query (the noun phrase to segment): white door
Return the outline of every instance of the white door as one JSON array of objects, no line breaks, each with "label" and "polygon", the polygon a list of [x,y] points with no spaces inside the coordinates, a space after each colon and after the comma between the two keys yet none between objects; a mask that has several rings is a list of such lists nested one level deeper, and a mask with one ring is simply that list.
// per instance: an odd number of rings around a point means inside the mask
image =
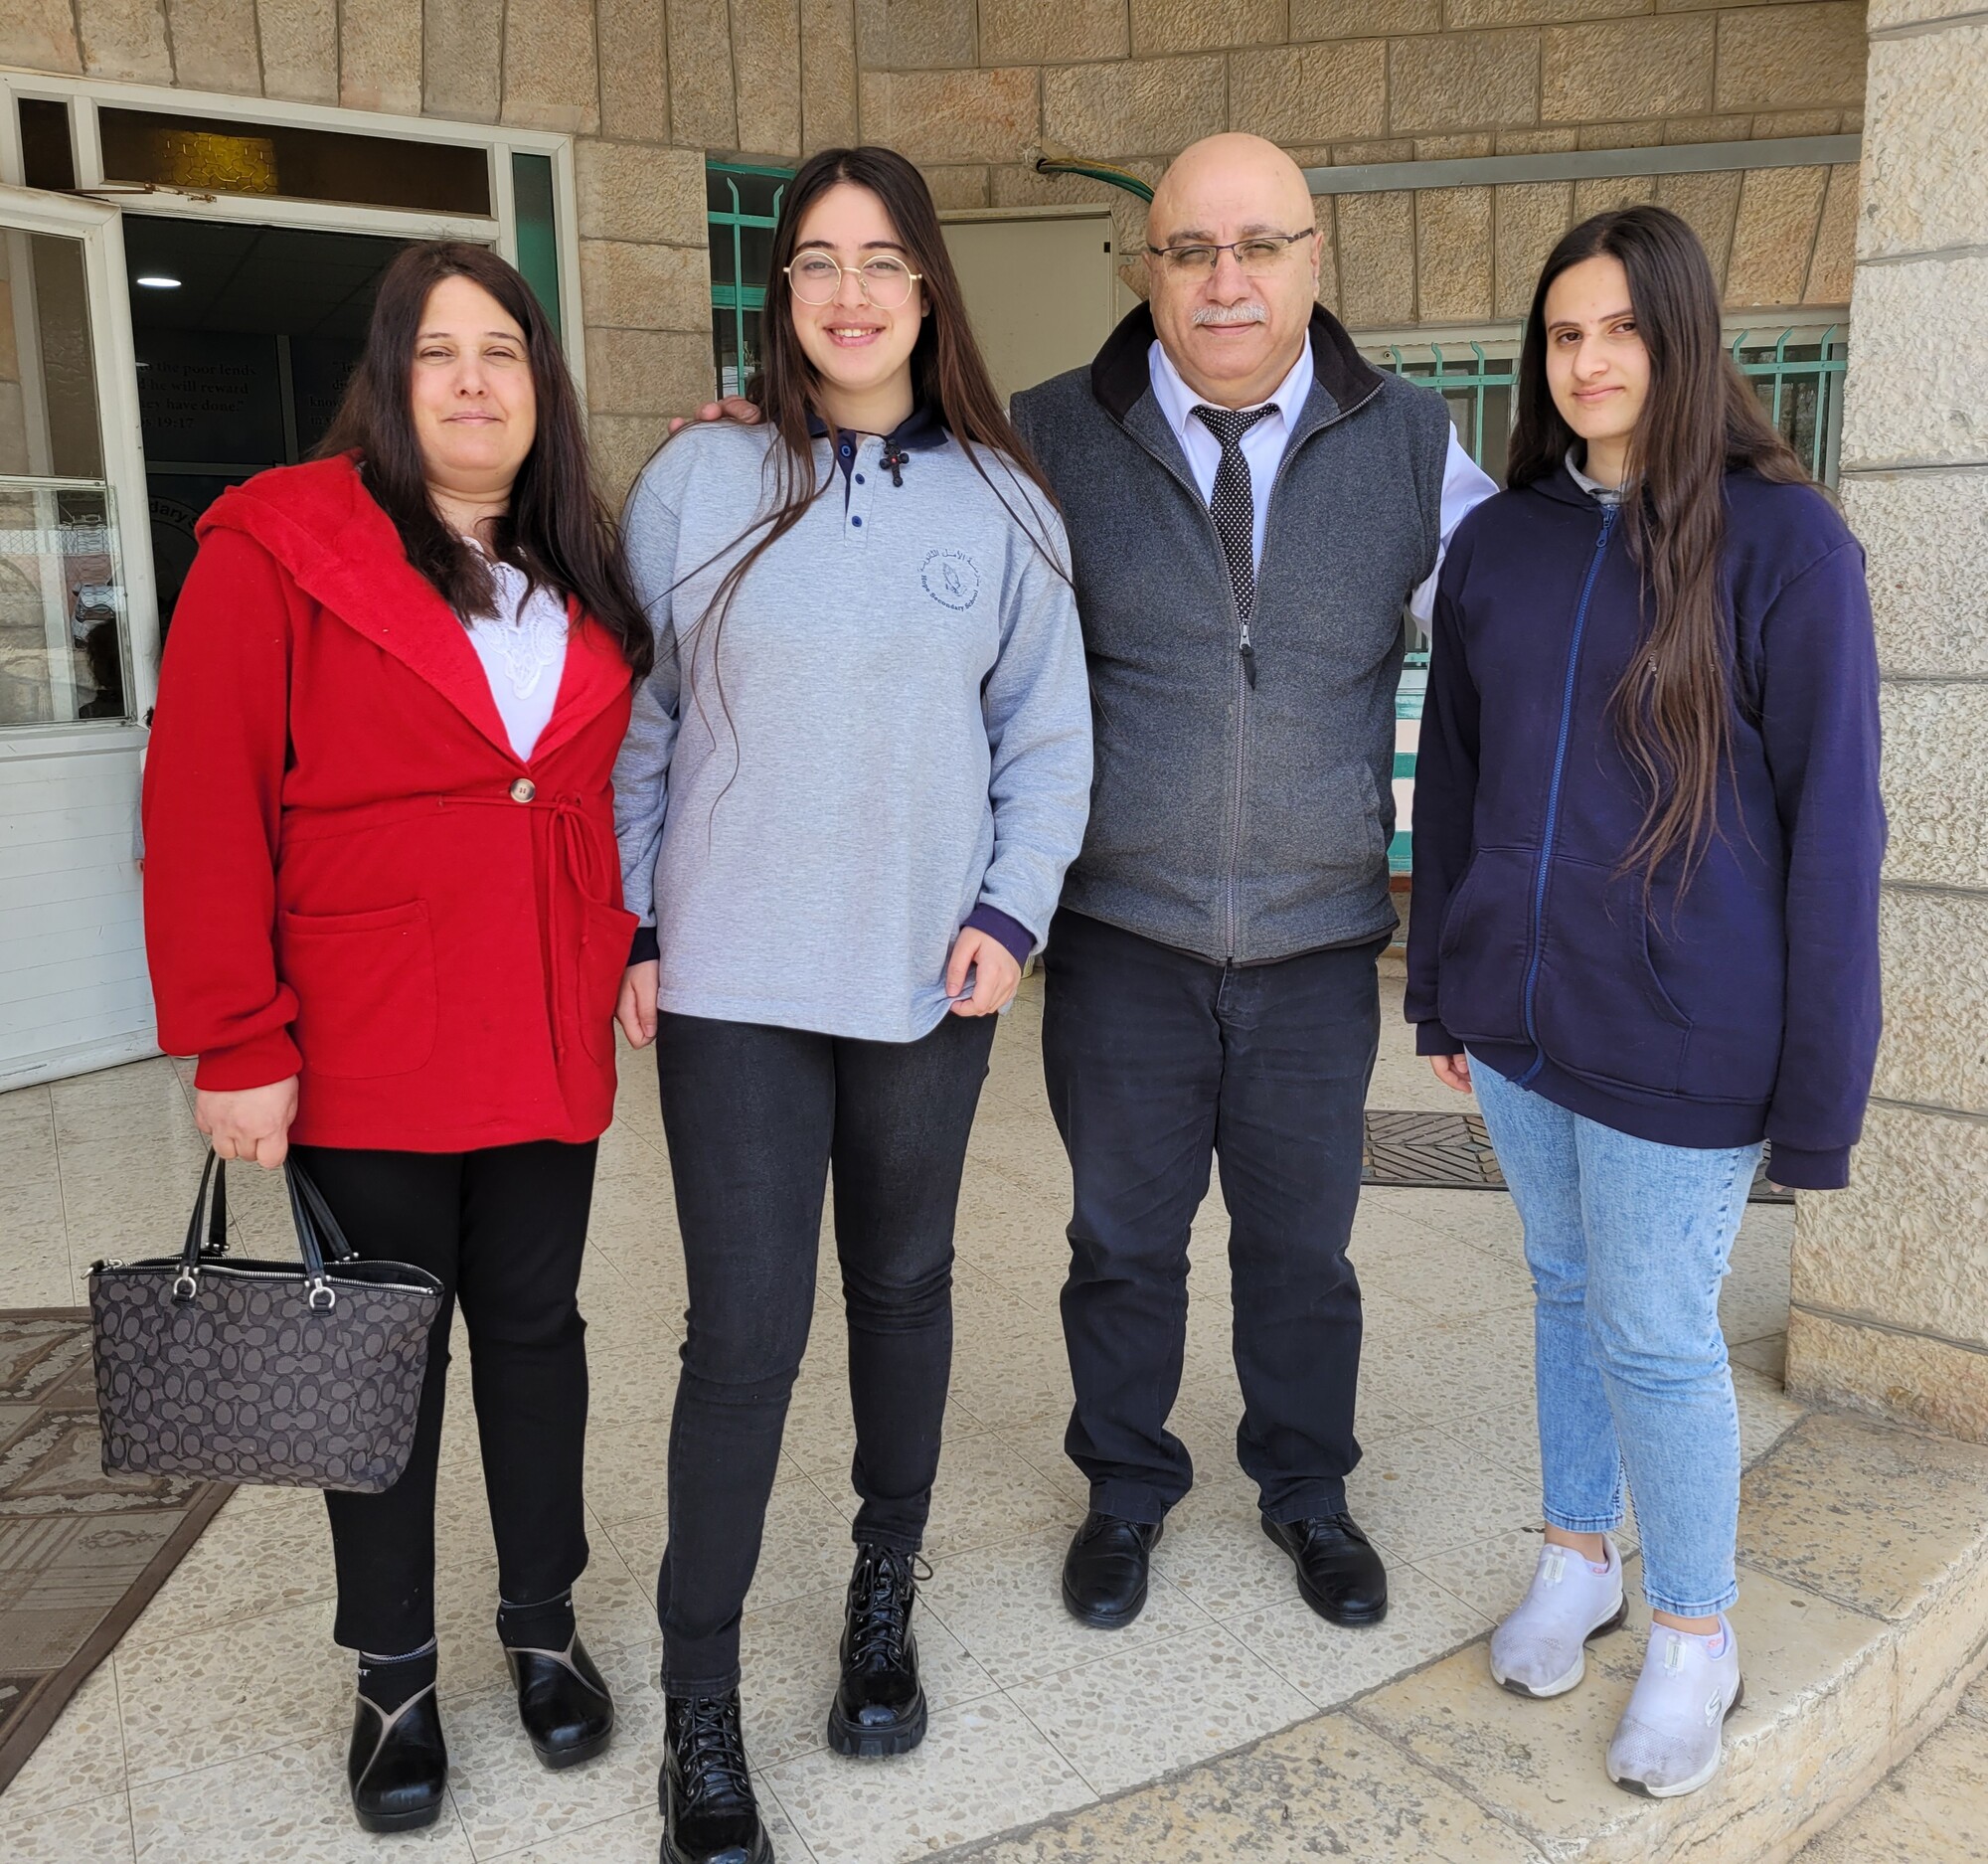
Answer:
[{"label": "white door", "polygon": [[996,389],[1005,404],[1016,393],[1091,361],[1120,314],[1110,215],[1101,213],[1079,217],[966,218],[945,221],[943,231],[973,325]]},{"label": "white door", "polygon": [[143,947],[135,833],[143,718],[155,690],[156,632],[135,377],[118,213],[112,208],[55,193],[0,186],[0,1090],[157,1052]]}]

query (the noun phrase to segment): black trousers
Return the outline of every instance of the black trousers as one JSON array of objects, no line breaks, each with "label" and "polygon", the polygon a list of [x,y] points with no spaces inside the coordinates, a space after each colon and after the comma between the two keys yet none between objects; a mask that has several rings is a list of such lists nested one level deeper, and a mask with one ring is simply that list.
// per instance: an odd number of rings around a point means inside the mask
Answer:
[{"label": "black trousers", "polygon": [[432,1333],[415,1440],[408,1468],[394,1487],[379,1495],[327,1492],[338,1588],[335,1641],[379,1656],[415,1650],[433,1634],[434,1495],[453,1310],[459,1303],[472,1344],[472,1390],[503,1600],[524,1606],[555,1597],[573,1586],[588,1561],[582,1502],[582,1460],[587,1402],[584,1324],[576,1302],[598,1145],[544,1141],[447,1154],[299,1146],[295,1154],[318,1185],[349,1240],[363,1256],[409,1262],[438,1276],[445,1293]]},{"label": "black trousers", "polygon": [[1347,1252],[1361,1177],[1365,1099],[1378,1047],[1378,940],[1250,966],[1222,966],[1068,911],[1058,913],[1045,953],[1044,1052],[1048,1094],[1073,1169],[1072,1265],[1061,1305],[1076,1397],[1066,1449],[1090,1482],[1092,1507],[1133,1521],[1158,1522],[1192,1484],[1191,1457],[1167,1427],[1185,1359],[1189,1230],[1218,1156],[1229,1215],[1235,1358],[1244,1405],[1237,1451],[1269,1519],[1285,1522],[1344,1508],[1344,1479],[1360,1457],[1353,1427],[1362,1327],[1359,1286]]},{"label": "black trousers", "polygon": [[855,1430],[856,1538],[911,1553],[920,1546],[936,1471],[950,1365],[953,1231],[965,1149],[994,1035],[994,1019],[947,1016],[923,1039],[899,1046],[766,1026],[664,1014],[657,1035],[659,1085],[688,1275],[687,1329],[669,1446],[669,1535],[656,1586],[666,1694],[717,1695],[738,1685],[741,1612],[754,1572],[792,1387],[809,1337],[826,1175],[833,1166],[836,1240],[848,1322],[848,1372]]}]

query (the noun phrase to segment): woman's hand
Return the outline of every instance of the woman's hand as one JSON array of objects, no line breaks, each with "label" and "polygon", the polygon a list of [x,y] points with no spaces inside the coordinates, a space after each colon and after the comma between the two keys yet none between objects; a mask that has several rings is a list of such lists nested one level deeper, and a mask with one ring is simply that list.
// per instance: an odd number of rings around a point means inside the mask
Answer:
[{"label": "woman's hand", "polygon": [[[728,420],[744,424],[758,424],[762,419],[761,413],[755,405],[742,397],[735,396],[701,406],[695,418],[697,423],[708,423],[721,420]],[[672,436],[689,423],[685,417],[671,417],[667,429]]]},{"label": "woman's hand", "polygon": [[1472,1092],[1469,1057],[1460,1052],[1453,1055],[1437,1055],[1428,1058],[1436,1079],[1445,1086],[1459,1093]]},{"label": "woman's hand", "polygon": [[616,1020],[629,1043],[638,1049],[648,1046],[655,1038],[657,1023],[657,1005],[660,966],[658,960],[648,960],[628,967],[624,975],[615,1012]]},{"label": "woman's hand", "polygon": [[294,1076],[282,1082],[248,1090],[219,1092],[196,1090],[195,1116],[198,1129],[210,1136],[216,1155],[225,1160],[251,1161],[270,1171],[282,1165],[289,1146],[287,1134],[298,1110],[298,1081]]},{"label": "woman's hand", "polygon": [[[966,928],[956,936],[947,965],[945,987],[953,1015],[982,1016],[1000,1011],[1012,1001],[1021,980],[1021,966],[1006,947],[989,933],[975,928]],[[973,971],[975,980],[971,995],[965,995],[968,970]]]}]

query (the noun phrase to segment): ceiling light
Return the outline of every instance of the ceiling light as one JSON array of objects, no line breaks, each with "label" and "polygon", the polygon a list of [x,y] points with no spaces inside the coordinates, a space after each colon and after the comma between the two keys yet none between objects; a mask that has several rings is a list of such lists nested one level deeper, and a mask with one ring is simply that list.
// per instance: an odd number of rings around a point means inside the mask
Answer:
[{"label": "ceiling light", "polygon": [[138,286],[156,289],[170,289],[179,288],[182,282],[179,278],[160,273],[138,275],[134,281]]}]

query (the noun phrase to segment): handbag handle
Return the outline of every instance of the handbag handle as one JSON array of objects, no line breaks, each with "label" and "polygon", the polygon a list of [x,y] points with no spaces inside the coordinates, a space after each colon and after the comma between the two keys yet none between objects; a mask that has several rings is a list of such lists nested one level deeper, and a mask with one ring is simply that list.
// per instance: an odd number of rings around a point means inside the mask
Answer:
[{"label": "handbag handle", "polygon": [[[190,1298],[197,1284],[195,1277],[201,1261],[225,1256],[228,1248],[225,1164],[210,1147],[183,1246],[180,1273],[175,1282],[175,1298]],[[203,1229],[207,1238],[203,1246]]]},{"label": "handbag handle", "polygon": [[311,1262],[310,1249],[315,1247],[320,1262],[342,1263],[356,1259],[358,1253],[350,1243],[320,1190],[302,1166],[292,1157],[286,1159],[284,1168],[294,1219],[307,1266]]},{"label": "handbag handle", "polygon": [[[327,1281],[326,1262],[345,1262],[357,1256],[318,1189],[294,1158],[285,1160],[285,1182],[305,1272],[308,1305],[314,1309],[335,1306],[336,1294]],[[224,1255],[228,1248],[225,1162],[210,1147],[172,1290],[173,1301],[183,1304],[197,1295],[202,1263]]]}]

